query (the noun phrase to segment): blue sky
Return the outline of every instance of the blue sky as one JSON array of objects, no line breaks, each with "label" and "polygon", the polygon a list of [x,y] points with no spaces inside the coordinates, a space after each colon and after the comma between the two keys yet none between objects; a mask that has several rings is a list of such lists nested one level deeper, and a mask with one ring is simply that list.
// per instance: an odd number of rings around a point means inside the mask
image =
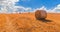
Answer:
[{"label": "blue sky", "polygon": [[[12,13],[19,12],[33,12],[37,10],[43,9],[48,12],[53,12],[51,13],[55,12],[60,13],[60,0],[7,0],[9,1],[5,0],[0,0],[1,4],[0,2],[0,12],[3,13],[7,13],[8,11],[8,13],[12,12],[10,13],[14,12]],[[7,3],[7,4],[6,5],[6,3]],[[13,7],[13,8],[12,9],[12,7]]]},{"label": "blue sky", "polygon": [[60,0],[19,0],[19,3],[18,1],[16,5],[19,6],[28,7],[35,8],[39,8],[43,6],[44,6],[48,9],[49,9],[53,8],[59,4],[60,4]]}]

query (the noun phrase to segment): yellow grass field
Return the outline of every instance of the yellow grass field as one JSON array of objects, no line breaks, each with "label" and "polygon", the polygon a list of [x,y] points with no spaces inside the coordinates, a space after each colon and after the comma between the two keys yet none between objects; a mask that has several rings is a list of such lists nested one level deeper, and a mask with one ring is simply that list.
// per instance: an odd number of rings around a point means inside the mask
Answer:
[{"label": "yellow grass field", "polygon": [[60,32],[60,13],[48,13],[47,16],[46,20],[37,20],[35,17],[35,13],[19,13],[21,14],[15,13],[17,14],[0,14],[0,32]]}]

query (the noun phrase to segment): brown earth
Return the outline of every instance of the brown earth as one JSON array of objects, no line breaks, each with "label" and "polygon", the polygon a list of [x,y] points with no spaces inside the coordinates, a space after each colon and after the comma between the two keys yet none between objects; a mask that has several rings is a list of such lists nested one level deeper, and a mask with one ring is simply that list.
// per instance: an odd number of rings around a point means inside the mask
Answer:
[{"label": "brown earth", "polygon": [[19,14],[15,13],[17,14],[0,14],[0,32],[60,32],[60,13],[49,13],[47,14],[47,18],[44,20],[36,20],[35,15],[34,13],[23,13]]}]

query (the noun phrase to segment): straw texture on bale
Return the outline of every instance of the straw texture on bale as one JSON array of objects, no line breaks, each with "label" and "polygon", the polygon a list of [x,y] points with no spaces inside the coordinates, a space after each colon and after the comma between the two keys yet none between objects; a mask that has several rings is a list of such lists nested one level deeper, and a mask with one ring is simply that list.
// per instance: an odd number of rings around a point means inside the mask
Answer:
[{"label": "straw texture on bale", "polygon": [[39,19],[45,19],[47,16],[47,12],[44,10],[37,10],[35,13],[36,20],[37,19],[41,20]]}]

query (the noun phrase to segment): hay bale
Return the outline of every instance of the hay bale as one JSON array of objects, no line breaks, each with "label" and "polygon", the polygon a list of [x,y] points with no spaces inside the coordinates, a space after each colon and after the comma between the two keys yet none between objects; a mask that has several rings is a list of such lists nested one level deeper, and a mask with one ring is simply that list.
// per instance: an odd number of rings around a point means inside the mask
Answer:
[{"label": "hay bale", "polygon": [[39,19],[45,19],[47,16],[47,14],[45,10],[37,10],[35,13],[36,20],[37,19],[41,20]]}]

